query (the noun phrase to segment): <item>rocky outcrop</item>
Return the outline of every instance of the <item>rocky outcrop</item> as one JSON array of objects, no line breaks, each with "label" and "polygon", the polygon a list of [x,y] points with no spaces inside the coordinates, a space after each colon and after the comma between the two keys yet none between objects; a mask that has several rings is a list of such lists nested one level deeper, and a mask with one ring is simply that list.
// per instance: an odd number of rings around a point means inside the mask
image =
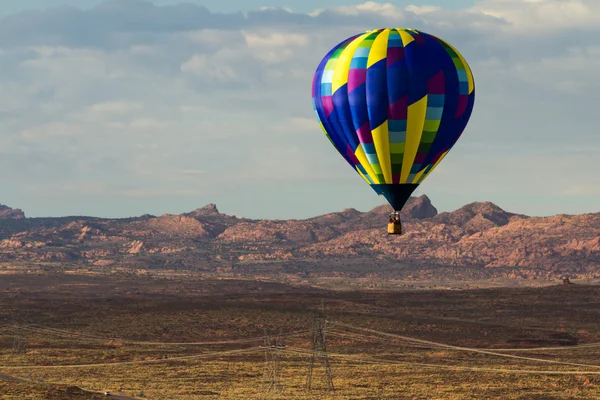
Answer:
[{"label": "rocky outcrop", "polygon": [[146,222],[140,223],[140,228],[145,227],[149,228],[158,233],[162,234],[178,236],[191,236],[201,238],[210,236],[210,234],[203,224],[196,219],[191,217],[180,215],[167,215],[169,214],[151,219]]},{"label": "rocky outcrop", "polygon": [[430,200],[427,196],[423,195],[417,198],[411,199],[403,209],[401,213],[401,217],[405,219],[417,219],[421,220],[429,218],[435,217],[438,213],[437,209],[433,206]]},{"label": "rocky outcrop", "polygon": [[199,217],[211,215],[213,216],[217,215],[221,215],[220,214],[216,205],[212,203],[184,215],[186,215],[192,217]]},{"label": "rocky outcrop", "polygon": [[379,207],[367,212],[349,209],[303,220],[249,220],[221,214],[214,203],[182,215],[147,216],[129,219],[67,218],[23,219],[19,222],[0,223],[0,232],[4,232],[0,245],[0,261],[15,260],[80,264],[102,267],[117,265],[121,268],[188,268],[217,271],[237,271],[266,274],[274,272],[303,273],[310,267],[311,274],[347,275],[386,274],[428,278],[449,274],[463,278],[508,277],[535,278],[567,275],[571,277],[600,277],[600,214],[560,215],[549,217],[530,217],[509,212],[489,202],[471,203],[452,212],[439,213],[426,195],[410,199],[402,212],[405,235],[392,237],[386,233],[388,207]]},{"label": "rocky outcrop", "polygon": [[137,254],[141,253],[144,248],[144,244],[142,241],[136,240],[131,243],[130,242],[128,253],[131,254]]},{"label": "rocky outcrop", "polygon": [[[403,208],[400,214],[403,220],[414,219],[425,219],[435,217],[438,213],[437,209],[432,204],[430,200],[425,194],[419,197],[411,197]],[[382,215],[387,216],[393,209],[388,205],[383,205],[375,208],[370,211],[371,214]]]},{"label": "rocky outcrop", "polygon": [[13,219],[22,219],[26,218],[24,212],[20,209],[14,209],[9,207],[5,205],[0,205],[0,220]]}]

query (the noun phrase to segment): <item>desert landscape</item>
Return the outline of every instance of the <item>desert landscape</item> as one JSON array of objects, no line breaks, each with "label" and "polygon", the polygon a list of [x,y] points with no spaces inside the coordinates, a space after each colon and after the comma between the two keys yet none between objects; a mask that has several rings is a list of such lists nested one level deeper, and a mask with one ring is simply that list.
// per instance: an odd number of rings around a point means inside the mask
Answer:
[{"label": "desert landscape", "polygon": [[599,216],[595,214],[535,218],[509,213],[490,203],[473,203],[449,213],[438,213],[426,196],[411,199],[403,214],[407,234],[389,239],[383,229],[387,213],[383,206],[366,213],[349,210],[304,220],[256,221],[220,214],[214,204],[183,215],[146,216],[124,219],[104,219],[87,217],[27,218],[21,210],[3,207],[0,280],[0,391],[3,399],[100,399],[107,392],[116,399],[236,399],[259,398],[288,399],[333,398],[374,399],[592,399],[600,397],[600,328],[600,289],[597,269]]},{"label": "desert landscape", "polygon": [[347,0],[1,0],[0,17],[0,400],[600,400],[600,147],[597,110],[600,99],[600,0],[429,0],[425,1]]},{"label": "desert landscape", "polygon": [[[3,399],[99,399],[106,390],[115,398],[156,399],[236,399],[259,398],[288,399],[332,398],[375,399],[464,399],[487,398],[524,399],[591,399],[600,397],[598,358],[600,354],[598,286],[575,284],[544,287],[458,290],[334,291],[276,283],[206,278],[85,276],[45,274],[29,275],[3,275],[2,308],[2,330],[0,338],[0,390]],[[325,318],[326,350],[313,349],[313,327],[323,305]],[[333,388],[328,391],[328,380],[321,356],[327,355]],[[310,361],[316,355],[310,391],[306,388]]]},{"label": "desert landscape", "polygon": [[382,206],[365,213],[351,209],[303,220],[253,220],[221,214],[214,203],[182,215],[145,216],[120,219],[105,219],[88,217],[26,218],[23,211],[3,206],[0,216],[0,261],[9,269],[25,265],[30,269],[111,271],[164,270],[216,273],[224,277],[266,276],[284,281],[300,279],[306,283],[316,283],[322,278],[351,282],[379,278],[379,285],[394,286],[396,281],[429,281],[435,285],[465,281],[523,280],[552,282],[564,278],[591,280],[600,278],[597,266],[600,259],[600,214],[562,215],[547,217],[530,217],[509,212],[491,203],[471,203],[452,212],[439,213],[426,195],[409,199],[402,212],[406,234],[390,238],[385,231],[389,206]]}]

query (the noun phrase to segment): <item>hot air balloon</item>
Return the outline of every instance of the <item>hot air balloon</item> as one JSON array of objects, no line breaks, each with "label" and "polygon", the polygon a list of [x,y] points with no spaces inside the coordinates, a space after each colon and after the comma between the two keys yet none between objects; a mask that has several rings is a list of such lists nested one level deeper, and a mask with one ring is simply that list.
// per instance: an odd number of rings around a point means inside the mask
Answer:
[{"label": "hot air balloon", "polygon": [[332,48],[321,61],[314,75],[312,89],[313,106],[321,126],[327,137],[342,156],[373,189],[378,194],[384,196],[394,210],[390,217],[388,233],[402,234],[399,213],[411,195],[448,153],[461,135],[470,117],[474,102],[474,80],[471,70],[462,55],[453,46],[441,39],[417,29],[375,29],[352,36]]}]

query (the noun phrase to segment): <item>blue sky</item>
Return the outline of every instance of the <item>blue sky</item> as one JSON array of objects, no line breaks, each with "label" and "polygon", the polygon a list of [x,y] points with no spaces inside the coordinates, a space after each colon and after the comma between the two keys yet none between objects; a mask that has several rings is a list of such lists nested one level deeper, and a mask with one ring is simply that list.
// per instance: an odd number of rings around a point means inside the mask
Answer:
[{"label": "blue sky", "polygon": [[[78,1],[65,8],[51,8],[67,1],[3,1],[0,9],[0,145],[0,203],[23,209],[29,216],[89,215],[118,217],[143,214],[184,213],[213,201],[225,213],[258,218],[301,218],[352,207],[365,211],[383,202],[339,156],[323,136],[313,113],[310,96],[311,75],[323,55],[344,37],[375,27],[413,27],[443,37],[459,49],[470,63],[476,80],[476,104],[469,126],[453,150],[419,188],[441,211],[450,211],[472,201],[492,201],[510,211],[534,215],[597,212],[600,204],[600,140],[595,116],[600,99],[600,3],[596,0],[496,0],[408,3],[329,1],[323,11],[322,2],[215,1],[193,2],[129,0]],[[260,6],[291,8],[264,9]]]}]

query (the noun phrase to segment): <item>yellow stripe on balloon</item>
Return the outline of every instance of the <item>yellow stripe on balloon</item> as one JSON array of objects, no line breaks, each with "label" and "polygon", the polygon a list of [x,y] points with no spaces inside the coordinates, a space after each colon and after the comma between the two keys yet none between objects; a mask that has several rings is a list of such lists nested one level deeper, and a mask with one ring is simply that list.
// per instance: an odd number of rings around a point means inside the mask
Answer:
[{"label": "yellow stripe on balloon", "polygon": [[390,32],[390,29],[385,29],[377,35],[372,44],[369,53],[367,63],[367,68],[371,67],[371,66],[387,57],[388,44],[388,40]]},{"label": "yellow stripe on balloon", "polygon": [[471,69],[470,68],[464,57],[458,52],[456,48],[455,48],[450,44],[446,42],[446,43],[457,55],[464,66],[466,71],[468,82],[468,93],[470,94],[473,92],[474,88],[474,80]]},{"label": "yellow stripe on balloon", "polygon": [[372,130],[372,135],[375,148],[386,184],[393,184],[392,177],[391,161],[389,139],[388,122],[387,120],[378,127]]},{"label": "yellow stripe on balloon", "polygon": [[427,168],[426,169],[426,165],[422,170],[415,175],[413,179],[408,183],[418,183],[421,177],[425,172]]},{"label": "yellow stripe on balloon", "polygon": [[414,41],[414,37],[411,34],[404,30],[400,29],[398,29],[398,31],[401,37],[403,44],[404,48],[405,47],[409,44]]},{"label": "yellow stripe on balloon", "polygon": [[421,180],[416,182],[419,183],[419,184],[424,181],[427,177],[437,166],[444,158],[448,153],[450,151],[448,150],[442,154],[438,160],[428,172],[419,179]]},{"label": "yellow stripe on balloon", "polygon": [[359,161],[361,165],[365,168],[365,170],[374,183],[378,183],[378,179],[371,165],[368,160],[364,151],[362,145],[359,145],[355,151],[355,155]]},{"label": "yellow stripe on balloon", "polygon": [[357,168],[356,169],[356,170],[360,176],[364,179],[366,183],[370,185],[372,184],[362,172]]},{"label": "yellow stripe on balloon", "polygon": [[428,96],[426,94],[424,97],[415,103],[411,104],[408,108],[407,127],[405,144],[405,148],[400,179],[400,183],[407,183],[408,177],[412,168],[420,143],[426,117]]},{"label": "yellow stripe on balloon", "polygon": [[348,79],[351,62],[354,54],[362,41],[372,33],[366,32],[349,43],[339,56],[337,63],[334,69],[334,73],[332,79],[332,93],[334,93],[341,87],[348,83]]}]

